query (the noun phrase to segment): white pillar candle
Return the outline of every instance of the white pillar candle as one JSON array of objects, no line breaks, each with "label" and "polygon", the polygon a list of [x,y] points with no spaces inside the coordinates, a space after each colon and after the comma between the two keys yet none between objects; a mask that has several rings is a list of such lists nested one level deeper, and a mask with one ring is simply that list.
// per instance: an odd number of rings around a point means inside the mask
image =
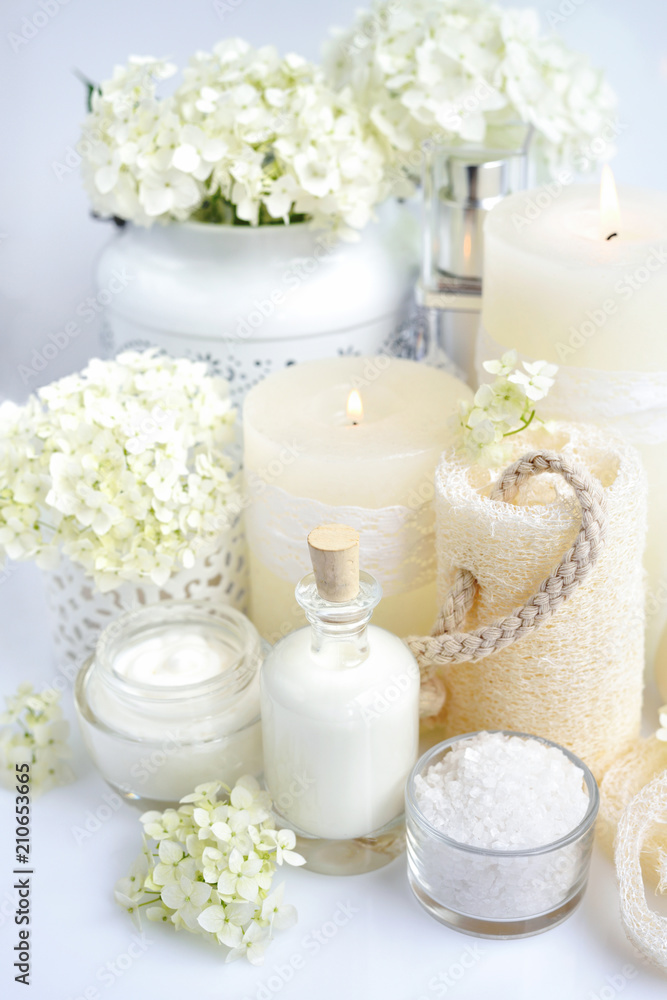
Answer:
[{"label": "white pillar candle", "polygon": [[[595,423],[624,435],[640,449],[649,478],[649,529],[646,559],[649,588],[647,608],[647,660],[652,663],[667,616],[667,528],[662,510],[667,489],[667,193],[621,187],[615,211],[612,190],[605,204],[596,185],[576,185],[565,188],[555,185],[510,196],[495,208],[486,221],[481,355],[514,347],[527,360],[545,359],[561,366],[555,387],[539,408],[542,416]],[[665,642],[663,691],[667,698],[667,646]]]},{"label": "white pillar candle", "polygon": [[619,189],[619,214],[603,225],[599,189],[594,185],[574,185],[551,197],[547,189],[519,193],[505,199],[490,214],[486,223],[482,324],[499,345],[513,347],[525,355],[562,365],[616,371],[667,372],[667,194],[630,188]]},{"label": "white pillar candle", "polygon": [[274,641],[305,621],[294,599],[294,586],[309,568],[306,534],[319,523],[343,522],[361,531],[361,563],[381,581],[385,596],[375,617],[379,624],[400,635],[428,632],[436,615],[434,543],[432,503],[434,471],[440,454],[451,440],[450,420],[459,399],[470,399],[470,390],[459,380],[442,371],[413,362],[380,356],[372,358],[341,357],[289,367],[265,379],[248,394],[244,408],[245,471],[248,494],[247,527],[252,583],[252,619],[262,634]]}]

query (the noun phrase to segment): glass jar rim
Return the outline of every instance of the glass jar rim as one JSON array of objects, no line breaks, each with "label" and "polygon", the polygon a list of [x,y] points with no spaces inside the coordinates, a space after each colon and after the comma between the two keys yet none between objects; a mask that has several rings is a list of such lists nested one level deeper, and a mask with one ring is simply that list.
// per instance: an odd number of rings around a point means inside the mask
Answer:
[{"label": "glass jar rim", "polygon": [[[164,742],[162,737],[148,737],[133,735],[105,721],[100,716],[92,707],[86,691],[86,686],[95,656],[91,654],[84,663],[77,674],[74,684],[74,701],[77,712],[81,718],[101,732],[125,744],[148,747],[163,746]],[[205,738],[177,739],[178,745],[183,746],[195,745],[202,747],[222,744],[251,730],[261,720],[258,714],[231,732]]]},{"label": "glass jar rim", "polygon": [[[550,853],[575,842],[592,827],[598,814],[600,799],[597,781],[588,767],[581,759],[562,745],[543,737],[519,731],[502,730],[480,730],[460,735],[438,743],[421,756],[411,771],[406,784],[406,814],[413,816],[418,823],[425,828],[431,837],[452,848],[477,855],[501,858],[511,858],[533,856]],[[482,732],[490,734],[499,734],[518,737],[539,742],[546,746],[559,750],[583,772],[584,781],[589,798],[589,803],[584,817],[570,832],[555,840],[536,847],[507,850],[503,849],[480,847],[457,841],[432,825],[425,817],[416,800],[415,793],[415,778],[429,766],[437,755],[446,753],[458,742],[480,735]]]},{"label": "glass jar rim", "polygon": [[[262,655],[262,640],[254,626],[244,614],[231,606],[214,604],[203,600],[195,601],[167,600],[127,611],[111,622],[102,632],[98,638],[90,667],[99,669],[104,679],[117,693],[134,700],[139,698],[144,702],[159,701],[163,703],[182,700],[184,696],[191,698],[202,698],[212,694],[237,694],[246,688],[256,674]],[[207,678],[189,683],[172,685],[146,683],[129,679],[117,673],[113,666],[114,657],[120,650],[124,641],[131,641],[162,627],[171,629],[180,626],[203,625],[235,632],[238,637],[238,651],[229,669]]]}]

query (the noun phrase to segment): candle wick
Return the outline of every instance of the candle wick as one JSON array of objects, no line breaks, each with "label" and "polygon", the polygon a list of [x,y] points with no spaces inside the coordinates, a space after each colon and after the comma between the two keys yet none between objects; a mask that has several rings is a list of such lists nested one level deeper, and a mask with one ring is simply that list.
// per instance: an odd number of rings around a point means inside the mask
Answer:
[{"label": "candle wick", "polygon": [[352,426],[356,426],[358,425],[358,421],[354,420],[352,422]]},{"label": "candle wick", "polygon": [[614,232],[610,234],[610,235],[606,237],[606,241],[608,241],[614,238],[614,237],[618,237],[618,233],[616,232]]}]

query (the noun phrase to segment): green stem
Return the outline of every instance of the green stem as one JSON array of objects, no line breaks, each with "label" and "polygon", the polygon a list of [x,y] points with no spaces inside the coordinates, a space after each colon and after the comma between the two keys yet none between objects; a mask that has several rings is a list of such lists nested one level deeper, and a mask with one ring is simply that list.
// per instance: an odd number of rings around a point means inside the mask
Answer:
[{"label": "green stem", "polygon": [[511,436],[521,432],[525,430],[531,423],[536,414],[536,410],[534,408],[527,421],[523,422],[522,426],[514,430],[503,435],[503,437]]}]

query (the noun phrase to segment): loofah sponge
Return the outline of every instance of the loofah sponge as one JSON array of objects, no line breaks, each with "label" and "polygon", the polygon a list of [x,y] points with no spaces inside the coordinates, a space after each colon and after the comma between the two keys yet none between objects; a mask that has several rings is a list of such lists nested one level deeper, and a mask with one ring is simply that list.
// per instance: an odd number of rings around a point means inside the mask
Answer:
[{"label": "loofah sponge", "polygon": [[[642,558],[646,528],[646,483],[638,452],[622,440],[589,426],[560,425],[553,435],[520,434],[513,460],[533,448],[547,448],[585,467],[602,485],[608,520],[606,543],[590,575],[563,605],[534,632],[474,663],[454,663],[438,669],[446,684],[446,701],[438,719],[445,737],[485,729],[512,729],[533,733],[561,743],[583,759],[599,779],[619,753],[629,749],[639,734],[643,684],[644,642],[644,588]],[[575,540],[581,525],[581,509],[563,478],[549,473],[525,481],[511,503],[488,499],[498,473],[469,466],[456,455],[445,454],[436,473],[437,552],[439,601],[443,602],[459,569],[468,569],[477,582],[476,601],[464,624],[467,631],[492,623],[527,602]]]},{"label": "loofah sponge", "polygon": [[[596,838],[599,845],[609,857],[613,857],[615,839],[619,823],[625,809],[642,788],[667,769],[667,744],[654,737],[635,741],[627,751],[619,756],[607,771],[600,786],[601,804],[596,826]],[[645,878],[649,884],[655,885],[658,881],[661,858],[667,851],[667,826],[648,830],[642,849],[641,861]]]},{"label": "loofah sponge", "polygon": [[[655,846],[656,824],[661,824],[663,828],[663,844],[667,830],[667,773],[666,770],[643,787],[626,808],[619,822],[615,852],[615,859],[619,885],[622,920],[628,937],[649,961],[662,969],[667,969],[667,918],[662,917],[649,908],[642,876],[640,856],[644,846],[652,836]],[[663,892],[667,887],[667,866],[664,853],[660,862],[660,882],[658,888]]]}]

